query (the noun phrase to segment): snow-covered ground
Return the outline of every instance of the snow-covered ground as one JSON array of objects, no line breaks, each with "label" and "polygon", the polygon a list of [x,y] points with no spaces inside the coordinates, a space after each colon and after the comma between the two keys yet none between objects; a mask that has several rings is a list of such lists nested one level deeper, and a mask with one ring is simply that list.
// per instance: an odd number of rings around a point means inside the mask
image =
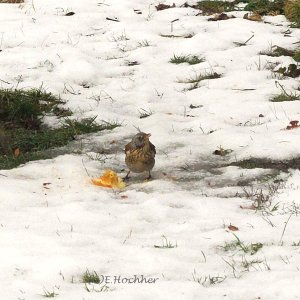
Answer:
[{"label": "snow-covered ground", "polygon": [[[285,34],[289,24],[283,16],[265,17],[263,22],[254,22],[243,19],[243,12],[234,12],[235,19],[209,23],[206,16],[197,16],[197,9],[179,7],[184,1],[173,1],[177,7],[156,12],[157,2],[149,0],[72,0],[32,0],[22,5],[0,4],[0,77],[2,87],[14,86],[19,81],[19,88],[43,87],[68,101],[66,105],[75,112],[74,118],[98,115],[98,120],[122,122],[122,126],[112,131],[90,135],[81,142],[88,148],[92,144],[94,150],[82,155],[65,155],[49,160],[32,162],[12,170],[0,172],[0,265],[1,299],[42,299],[46,292],[55,292],[57,299],[253,299],[299,299],[298,285],[300,278],[300,252],[299,188],[300,172],[296,169],[278,176],[286,181],[272,200],[273,212],[249,210],[253,200],[243,197],[243,184],[258,186],[265,180],[276,175],[275,170],[259,169],[247,170],[225,164],[251,157],[261,158],[286,159],[298,156],[300,147],[299,130],[284,130],[291,120],[299,120],[300,109],[298,101],[274,103],[268,100],[281,91],[274,85],[277,79],[269,68],[271,61],[287,65],[293,58],[258,55],[273,45],[295,48],[300,36],[300,29],[291,29],[291,34]],[[91,185],[85,169],[93,176],[99,176],[107,167],[125,175],[124,146],[137,131],[136,127],[152,134],[151,141],[158,147],[152,182],[144,182],[142,175],[135,175],[123,191],[109,190]],[[187,91],[190,84],[181,82],[198,75],[213,72],[221,73],[221,78],[200,82],[199,88]],[[174,55],[197,55],[205,58],[205,62],[195,65],[168,63]],[[106,277],[111,282],[85,286],[81,277],[87,269]],[[159,279],[152,283],[114,283],[114,277],[131,278],[136,275]],[[298,89],[299,81],[295,79],[280,80],[287,90]],[[211,154],[220,146],[234,151],[224,157]],[[263,246],[255,254],[245,253],[241,248],[250,247],[250,243]],[[107,153],[102,161],[90,159],[101,150]],[[150,117],[139,119],[139,110],[154,112]],[[234,233],[244,244],[234,249],[227,246],[237,241]],[[246,41],[253,35],[252,39],[244,46],[239,47],[234,43]],[[175,247],[159,248],[166,240]],[[231,230],[230,224],[238,227],[238,231]],[[74,16],[64,16],[69,12],[75,12]],[[190,104],[201,107],[191,110]],[[118,19],[118,23],[105,18]],[[132,67],[129,62],[139,62]]]}]

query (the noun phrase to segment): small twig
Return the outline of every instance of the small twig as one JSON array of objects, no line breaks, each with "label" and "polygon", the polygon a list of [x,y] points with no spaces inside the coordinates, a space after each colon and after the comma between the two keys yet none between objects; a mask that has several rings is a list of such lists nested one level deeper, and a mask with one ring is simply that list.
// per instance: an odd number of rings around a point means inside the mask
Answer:
[{"label": "small twig", "polygon": [[236,88],[238,89],[233,89],[231,90],[244,91],[252,91],[257,89],[251,88],[240,89]]},{"label": "small twig", "polygon": [[80,95],[80,92],[78,92],[76,93],[72,86],[69,87],[73,90],[72,91],[69,89],[68,89],[66,84],[64,84],[64,90],[63,91],[64,93],[67,92],[73,95]]},{"label": "small twig", "polygon": [[275,81],[276,88],[278,84],[280,88],[285,95],[289,97],[290,96],[286,91],[283,86],[284,85],[282,85],[277,81]]},{"label": "small twig", "polygon": [[87,170],[87,169],[83,161],[83,158],[82,160],[82,164],[88,176],[91,177]]},{"label": "small twig", "polygon": [[205,262],[207,262],[206,256],[205,255],[203,251],[201,249],[201,252],[204,258]]},{"label": "small twig", "polygon": [[4,80],[0,79],[0,81],[7,84],[12,84]]},{"label": "small twig", "polygon": [[177,19],[175,19],[170,22],[171,24],[171,32],[173,32],[173,23],[177,21],[179,21],[178,17]]},{"label": "small twig", "polygon": [[254,33],[249,39],[244,42],[244,46],[245,45],[254,37]]},{"label": "small twig", "polygon": [[107,17],[106,16],[106,20],[117,22],[121,22],[117,19],[114,19]]},{"label": "small twig", "polygon": [[279,243],[280,244],[282,245],[282,241],[284,234],[286,230],[287,225],[290,219],[294,213],[295,212],[292,212],[289,217],[285,223],[285,225],[283,229],[283,230]]}]

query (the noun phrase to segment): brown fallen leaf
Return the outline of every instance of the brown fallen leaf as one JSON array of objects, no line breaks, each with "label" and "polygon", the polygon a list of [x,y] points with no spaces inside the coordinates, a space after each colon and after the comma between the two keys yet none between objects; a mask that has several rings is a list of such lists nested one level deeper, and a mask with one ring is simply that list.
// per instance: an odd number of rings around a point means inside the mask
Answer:
[{"label": "brown fallen leaf", "polygon": [[246,13],[243,18],[248,20],[253,21],[261,22],[262,20],[262,16],[257,13],[250,13],[252,14]]},{"label": "brown fallen leaf", "polygon": [[121,195],[121,199],[128,199],[128,196],[126,195]]},{"label": "brown fallen leaf", "polygon": [[285,128],[288,130],[295,129],[299,127],[300,127],[299,123],[298,125],[299,121],[295,120],[291,121],[290,120],[290,125],[289,125]]},{"label": "brown fallen leaf", "polygon": [[222,14],[217,14],[207,20],[210,21],[218,21],[231,19],[236,17],[234,16],[229,16],[225,13],[220,13]]},{"label": "brown fallen leaf", "polygon": [[17,147],[14,151],[14,155],[15,157],[19,157],[20,153],[20,149],[18,148]]},{"label": "brown fallen leaf", "polygon": [[235,226],[230,224],[228,227],[229,230],[234,231],[238,231],[239,229],[239,228]]},{"label": "brown fallen leaf", "polygon": [[156,6],[155,7],[157,11],[165,10],[166,9],[173,8],[175,7],[175,3],[173,3],[172,7],[171,5],[161,4],[163,3],[159,4]]}]

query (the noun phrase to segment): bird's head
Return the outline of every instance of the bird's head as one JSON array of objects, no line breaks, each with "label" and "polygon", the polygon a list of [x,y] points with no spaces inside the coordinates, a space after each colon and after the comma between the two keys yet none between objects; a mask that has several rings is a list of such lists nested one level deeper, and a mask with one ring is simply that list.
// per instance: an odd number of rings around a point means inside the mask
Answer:
[{"label": "bird's head", "polygon": [[152,134],[148,134],[141,132],[138,133],[134,136],[132,140],[132,145],[133,143],[134,147],[139,148],[143,147],[145,144],[145,143],[149,142],[149,138],[151,135]]}]

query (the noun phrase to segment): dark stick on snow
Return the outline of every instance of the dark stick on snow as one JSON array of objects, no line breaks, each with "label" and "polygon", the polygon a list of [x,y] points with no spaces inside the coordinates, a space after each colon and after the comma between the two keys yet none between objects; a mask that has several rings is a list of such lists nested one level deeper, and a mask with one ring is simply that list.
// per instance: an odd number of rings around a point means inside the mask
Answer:
[{"label": "dark stick on snow", "polygon": [[245,45],[254,37],[254,33],[248,40],[243,43]]},{"label": "dark stick on snow", "polygon": [[114,19],[107,17],[106,20],[117,22],[121,22],[117,19]]},{"label": "dark stick on snow", "polygon": [[83,158],[82,160],[82,164],[88,176],[91,177],[87,170],[87,169],[84,163]]},{"label": "dark stick on snow", "polygon": [[0,81],[7,84],[12,84],[4,80],[0,79]]}]

